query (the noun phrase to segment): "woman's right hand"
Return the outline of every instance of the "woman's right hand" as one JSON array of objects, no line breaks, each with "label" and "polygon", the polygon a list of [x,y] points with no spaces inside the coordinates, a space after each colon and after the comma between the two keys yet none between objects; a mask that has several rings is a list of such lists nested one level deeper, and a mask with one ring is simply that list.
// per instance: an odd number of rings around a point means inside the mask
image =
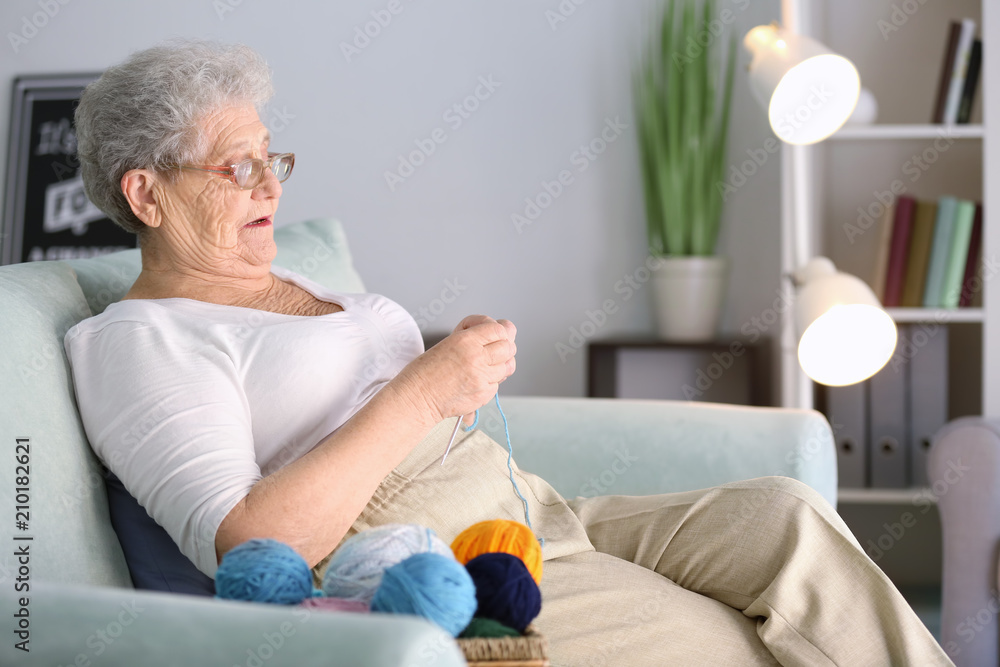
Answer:
[{"label": "woman's right hand", "polygon": [[498,320],[482,315],[473,315],[464,319],[449,336],[413,361],[391,382],[419,414],[434,424],[446,418],[470,414],[484,405],[496,394],[499,384],[515,372],[516,328],[509,320]]}]

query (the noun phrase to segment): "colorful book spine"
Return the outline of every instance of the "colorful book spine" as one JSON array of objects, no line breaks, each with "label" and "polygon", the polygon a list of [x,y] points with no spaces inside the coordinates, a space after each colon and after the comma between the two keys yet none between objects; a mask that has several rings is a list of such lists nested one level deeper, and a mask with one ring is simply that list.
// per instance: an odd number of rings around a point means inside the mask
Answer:
[{"label": "colorful book spine", "polygon": [[974,295],[982,289],[981,283],[977,284],[977,273],[980,261],[982,234],[982,203],[977,203],[974,217],[972,234],[967,257],[959,303],[959,307],[968,307],[972,305]]},{"label": "colorful book spine", "polygon": [[958,308],[960,295],[972,233],[976,206],[972,201],[959,200],[956,207],[953,229],[942,287],[941,306],[947,308]]},{"label": "colorful book spine", "polygon": [[885,282],[885,293],[883,303],[885,307],[898,307],[901,301],[916,202],[911,196],[902,195],[896,200],[895,214]]},{"label": "colorful book spine", "polygon": [[963,19],[961,32],[955,56],[955,61],[948,92],[944,113],[943,124],[953,124],[957,122],[960,103],[966,75],[975,38],[976,23],[970,19]]},{"label": "colorful book spine", "polygon": [[879,237],[876,260],[872,278],[872,289],[880,303],[885,304],[885,283],[892,236],[893,222],[895,215],[895,202],[891,205],[886,207],[878,222],[879,228]]},{"label": "colorful book spine", "polygon": [[921,307],[923,303],[923,296],[937,212],[937,203],[933,201],[917,201],[915,214],[901,304],[904,307]]},{"label": "colorful book spine", "polygon": [[931,123],[942,123],[955,60],[955,56],[961,31],[961,24],[956,21],[950,21],[944,56],[940,73],[933,115]]},{"label": "colorful book spine", "polygon": [[979,81],[980,75],[982,55],[982,41],[978,39],[974,41],[961,96],[957,120],[958,124],[968,124],[971,118],[972,110]]},{"label": "colorful book spine", "polygon": [[954,197],[944,196],[939,200],[931,251],[924,291],[923,306],[927,308],[939,308],[942,304],[942,291],[945,272],[947,266],[957,201]]}]

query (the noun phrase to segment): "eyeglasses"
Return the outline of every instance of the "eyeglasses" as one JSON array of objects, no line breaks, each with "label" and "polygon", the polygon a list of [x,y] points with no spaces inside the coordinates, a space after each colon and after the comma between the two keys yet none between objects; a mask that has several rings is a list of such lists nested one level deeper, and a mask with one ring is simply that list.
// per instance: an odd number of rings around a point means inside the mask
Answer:
[{"label": "eyeglasses", "polygon": [[244,190],[250,190],[256,188],[262,181],[268,169],[274,174],[279,183],[286,181],[291,174],[294,164],[295,157],[293,153],[268,153],[268,159],[250,158],[230,166],[188,166],[180,165],[176,168],[183,169],[205,171],[223,176]]}]

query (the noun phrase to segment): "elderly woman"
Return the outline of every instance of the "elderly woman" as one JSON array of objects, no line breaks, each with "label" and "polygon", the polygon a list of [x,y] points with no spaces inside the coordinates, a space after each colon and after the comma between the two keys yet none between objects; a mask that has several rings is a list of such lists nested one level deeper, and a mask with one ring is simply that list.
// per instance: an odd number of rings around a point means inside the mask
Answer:
[{"label": "elderly woman", "polygon": [[[339,294],[274,266],[273,226],[283,185],[295,166],[292,153],[274,153],[258,112],[272,92],[267,67],[249,48],[192,42],[140,51],[86,89],[76,114],[79,149],[88,196],[117,223],[139,235],[143,269],[124,299],[68,331],[66,342],[83,422],[94,451],[199,570],[212,577],[223,554],[249,538],[270,537],[292,545],[320,574],[327,556],[352,532],[390,522],[416,522],[433,528],[447,541],[476,520],[524,516],[507,476],[506,450],[476,430],[461,434],[445,466],[438,465],[457,415],[468,415],[490,400],[515,368],[515,327],[508,321],[470,315],[444,341],[425,352],[414,320],[396,303],[375,294]],[[517,470],[544,553],[543,609],[536,626],[549,638],[554,665],[774,664],[795,665],[951,664],[943,652],[828,504],[807,486],[781,477],[753,480],[701,491],[643,498],[607,497],[566,501],[541,479]]]}]

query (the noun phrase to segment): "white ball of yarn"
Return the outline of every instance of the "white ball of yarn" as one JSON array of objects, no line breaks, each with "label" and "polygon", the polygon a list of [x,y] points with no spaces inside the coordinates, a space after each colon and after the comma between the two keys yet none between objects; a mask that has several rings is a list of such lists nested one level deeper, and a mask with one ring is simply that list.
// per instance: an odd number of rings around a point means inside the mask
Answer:
[{"label": "white ball of yarn", "polygon": [[325,571],[322,584],[323,593],[327,596],[361,601],[369,605],[381,581],[385,570],[417,553],[434,553],[454,559],[452,551],[431,529],[415,524],[388,524],[358,533],[347,540],[334,552]]}]

